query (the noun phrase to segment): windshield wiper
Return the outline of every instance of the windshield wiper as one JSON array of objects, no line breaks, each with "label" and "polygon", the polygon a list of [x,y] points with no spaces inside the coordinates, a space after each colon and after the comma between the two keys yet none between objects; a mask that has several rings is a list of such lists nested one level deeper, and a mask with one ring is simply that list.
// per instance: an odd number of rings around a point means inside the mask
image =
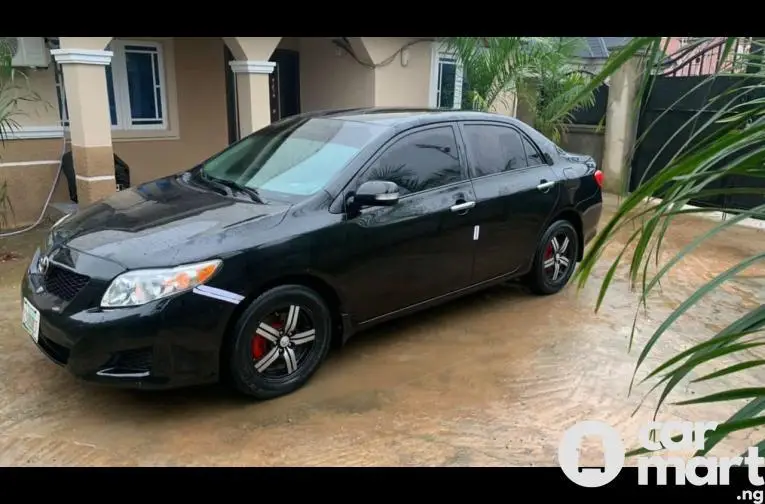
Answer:
[{"label": "windshield wiper", "polygon": [[203,169],[199,172],[205,180],[219,187],[226,191],[227,195],[233,196],[233,192],[236,191],[244,193],[250,197],[254,201],[258,203],[263,203],[263,201],[257,191],[257,190],[244,186],[229,180],[209,175]]}]

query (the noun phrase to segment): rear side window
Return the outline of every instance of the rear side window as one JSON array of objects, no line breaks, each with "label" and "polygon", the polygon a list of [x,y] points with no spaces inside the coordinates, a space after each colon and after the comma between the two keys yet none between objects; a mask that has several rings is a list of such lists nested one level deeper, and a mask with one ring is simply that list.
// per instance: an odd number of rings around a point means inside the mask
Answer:
[{"label": "rear side window", "polygon": [[500,173],[527,167],[527,163],[521,136],[518,132],[511,128],[495,125],[487,125],[469,124],[464,126],[467,144],[471,157],[474,176],[479,177]]},{"label": "rear side window", "polygon": [[412,133],[402,138],[386,149],[361,177],[358,184],[371,180],[382,180],[394,182],[399,186],[401,195],[420,192],[444,186],[464,179],[454,132],[451,126],[445,126]]},{"label": "rear side window", "polygon": [[525,148],[526,155],[528,162],[528,166],[536,166],[546,164],[539,151],[527,138],[523,137],[523,144]]}]

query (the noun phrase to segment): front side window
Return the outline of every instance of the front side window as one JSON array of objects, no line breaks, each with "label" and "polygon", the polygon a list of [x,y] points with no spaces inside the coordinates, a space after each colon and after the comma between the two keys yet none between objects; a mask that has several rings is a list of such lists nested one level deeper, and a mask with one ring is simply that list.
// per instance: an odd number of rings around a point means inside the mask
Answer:
[{"label": "front side window", "polygon": [[444,126],[413,133],[399,140],[389,147],[383,153],[369,168],[361,178],[360,183],[371,180],[381,180],[395,182],[399,187],[401,196],[437,188],[463,180],[463,175],[453,129],[449,126]]},{"label": "front side window", "polygon": [[258,131],[234,144],[203,164],[202,169],[205,174],[258,192],[275,199],[291,199],[309,196],[323,189],[359,152],[388,128],[380,125],[322,118],[301,118],[280,122]]}]

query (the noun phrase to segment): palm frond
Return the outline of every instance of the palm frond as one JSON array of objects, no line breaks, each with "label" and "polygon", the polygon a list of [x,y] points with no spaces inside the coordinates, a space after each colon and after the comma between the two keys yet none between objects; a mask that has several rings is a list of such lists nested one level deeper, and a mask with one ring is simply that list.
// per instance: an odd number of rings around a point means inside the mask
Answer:
[{"label": "palm frond", "polygon": [[[590,246],[576,275],[579,287],[584,287],[605,250],[621,230],[631,226],[635,229],[622,245],[600,285],[595,308],[599,309],[621,263],[627,263],[630,283],[639,292],[629,345],[633,343],[640,307],[646,307],[649,295],[682,259],[717,235],[746,218],[765,218],[765,204],[749,208],[725,208],[733,216],[701,234],[664,262],[660,261],[663,240],[675,218],[683,214],[707,212],[713,209],[689,209],[685,206],[692,200],[710,195],[761,194],[761,189],[750,187],[715,188],[714,183],[724,177],[738,175],[765,178],[765,100],[754,91],[765,91],[765,77],[761,57],[756,54],[740,55],[749,74],[735,74],[742,65],[726,63],[736,38],[730,37],[720,44],[723,48],[716,72],[693,90],[710,85],[721,76],[740,78],[740,82],[708,102],[682,126],[691,130],[689,137],[664,166],[627,196]],[[755,372],[765,365],[765,358],[756,358],[734,364],[723,364],[724,357],[745,351],[755,351],[765,344],[765,306],[761,305],[745,313],[722,330],[710,335],[652,369],[641,381],[658,380],[648,393],[661,389],[654,415],[680,383],[702,365],[714,368],[694,380],[714,383],[719,377]],[[708,437],[705,449],[696,454],[704,454],[731,433],[764,425],[765,418],[759,416],[765,408],[765,388],[741,388],[723,389],[693,400],[674,402],[681,405],[749,400],[748,404],[741,408]],[[708,295],[744,271],[765,261],[765,253],[758,253],[740,261],[697,288],[666,317],[644,342],[636,363],[632,381],[657,344],[680,319]],[[635,39],[608,62],[604,70],[576,93],[565,98],[573,104],[632,57],[642,57],[646,63],[639,100],[652,92],[651,65],[661,63],[663,41],[657,38]],[[657,162],[658,154],[650,162]],[[759,444],[765,450],[765,441]]]},{"label": "palm frond", "polygon": [[[18,118],[27,114],[25,105],[37,102],[49,106],[32,87],[27,77],[24,73],[17,70],[12,66],[12,54],[9,44],[0,38],[0,147],[5,146],[5,141],[11,137],[13,131],[20,128]],[[5,228],[8,224],[8,213],[14,214],[13,208],[8,191],[7,181],[1,181],[0,186],[0,228]],[[2,151],[0,151],[0,160],[2,157]]]}]

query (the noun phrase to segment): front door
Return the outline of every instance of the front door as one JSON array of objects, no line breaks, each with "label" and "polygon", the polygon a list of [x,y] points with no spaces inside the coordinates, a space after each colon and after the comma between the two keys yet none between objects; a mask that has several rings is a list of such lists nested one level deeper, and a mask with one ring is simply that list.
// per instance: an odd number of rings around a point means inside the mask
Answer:
[{"label": "front door", "polygon": [[349,216],[345,224],[349,259],[340,280],[352,306],[349,312],[357,316],[356,323],[361,323],[449,293],[470,285],[473,259],[473,231],[471,212],[475,197],[467,172],[463,154],[457,146],[455,126],[445,124],[405,133],[386,146],[351,185],[352,190],[370,179],[396,182],[400,189],[400,201],[392,207],[371,207],[362,210],[359,215]]},{"label": "front door", "polygon": [[467,148],[469,164],[477,201],[473,217],[478,228],[476,244],[476,257],[473,275],[476,282],[488,280],[514,272],[526,266],[532,258],[543,228],[557,205],[560,187],[553,169],[545,162],[539,150],[528,137],[512,126],[496,123],[465,122],[460,125]]}]

